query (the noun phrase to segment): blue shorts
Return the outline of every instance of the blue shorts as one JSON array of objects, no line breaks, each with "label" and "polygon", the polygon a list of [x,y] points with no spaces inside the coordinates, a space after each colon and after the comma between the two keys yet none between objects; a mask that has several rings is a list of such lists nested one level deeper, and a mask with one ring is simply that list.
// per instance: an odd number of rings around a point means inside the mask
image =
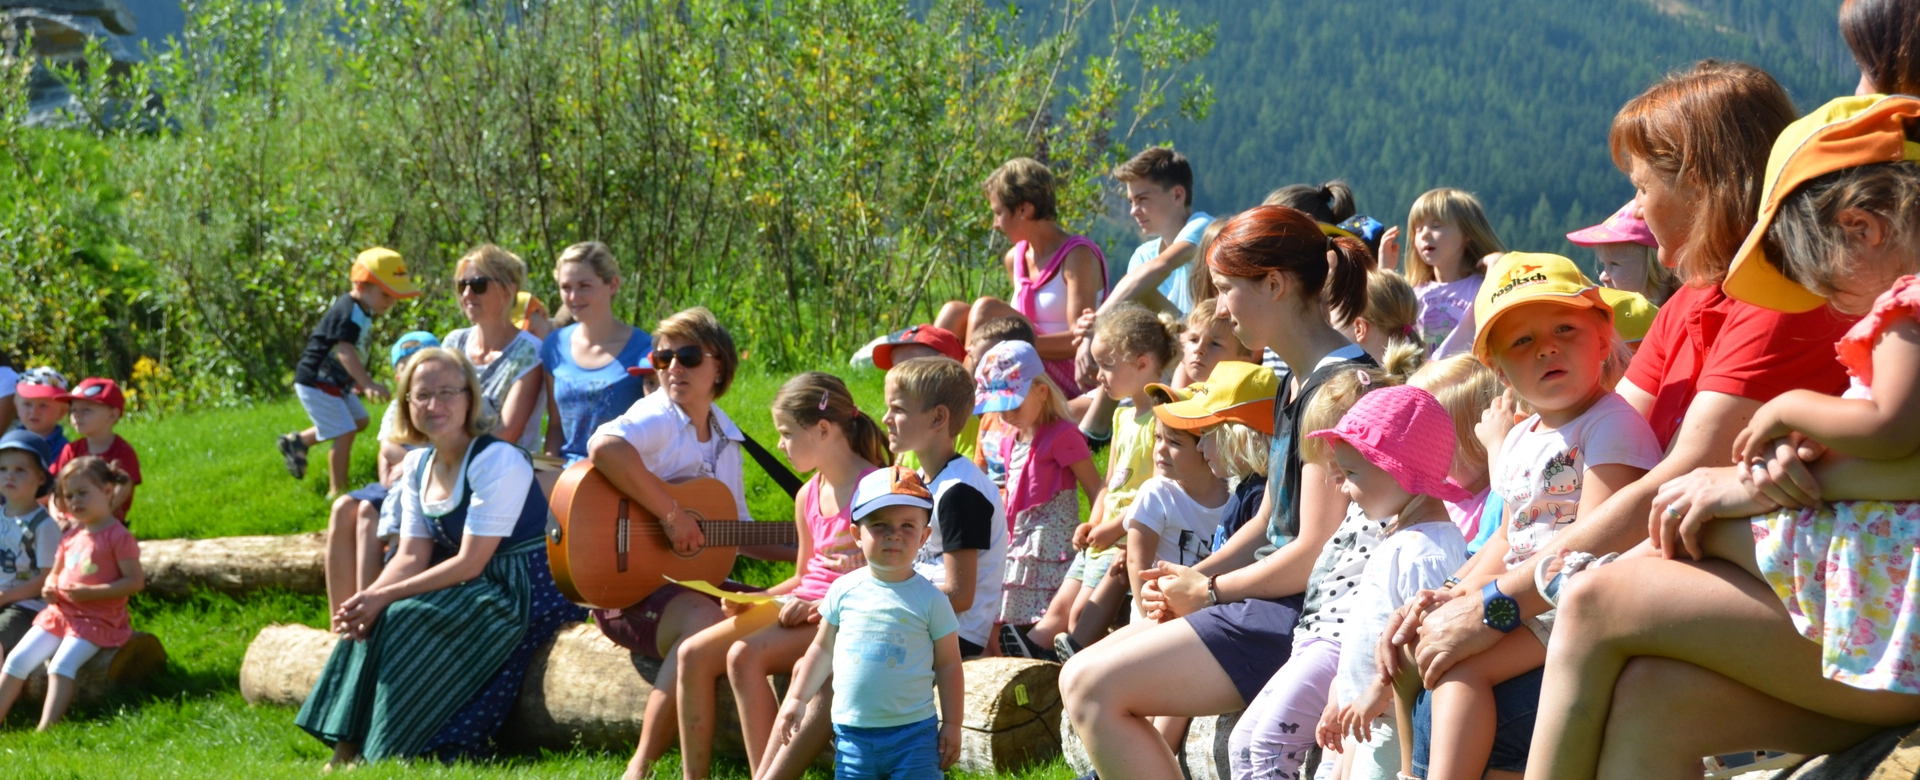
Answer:
[{"label": "blue shorts", "polygon": [[916,723],[893,727],[865,728],[834,724],[835,780],[941,780],[944,776],[938,746],[939,718],[933,717]]},{"label": "blue shorts", "polygon": [[[1543,666],[1494,686],[1493,691],[1497,717],[1494,743],[1486,769],[1513,772],[1525,772],[1538,708],[1544,671]],[[1415,776],[1424,777],[1428,775],[1432,721],[1430,692],[1422,690],[1416,700],[1413,715],[1413,736],[1412,763]]]}]

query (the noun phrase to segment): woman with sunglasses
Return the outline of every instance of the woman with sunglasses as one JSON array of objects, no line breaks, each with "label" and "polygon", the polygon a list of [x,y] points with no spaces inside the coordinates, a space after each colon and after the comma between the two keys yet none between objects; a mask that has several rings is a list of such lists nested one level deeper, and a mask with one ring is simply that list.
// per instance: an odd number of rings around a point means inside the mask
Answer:
[{"label": "woman with sunglasses", "polygon": [[[715,403],[730,387],[738,366],[738,354],[730,335],[709,310],[697,306],[661,320],[654,334],[651,361],[662,389],[638,400],[623,415],[596,429],[589,445],[589,458],[610,483],[660,521],[675,550],[687,555],[703,547],[703,535],[693,519],[680,511],[665,486],[700,477],[716,478],[733,492],[740,521],[752,520],[744,496],[743,433]],[[662,661],[657,683],[647,703],[639,743],[626,775],[629,779],[648,776],[652,764],[676,742],[678,715],[675,696],[681,641],[725,618],[717,599],[671,583],[626,609],[594,610],[595,622],[610,639],[628,649]],[[793,548],[743,549],[743,554],[770,559],[793,560]]]},{"label": "woman with sunglasses", "polygon": [[460,309],[472,325],[446,333],[441,345],[464,355],[479,371],[484,409],[498,422],[491,434],[531,452],[539,452],[544,442],[539,417],[543,409],[544,371],[539,370],[541,340],[513,325],[511,314],[518,291],[526,287],[526,266],[519,257],[493,244],[483,244],[469,251],[456,264],[455,279]]},{"label": "woman with sunglasses", "polygon": [[447,759],[483,753],[516,697],[534,650],[549,641],[562,623],[580,619],[583,611],[566,601],[552,580],[543,538],[548,509],[526,452],[491,435],[492,422],[480,401],[479,375],[459,352],[436,347],[420,350],[401,370],[396,394],[398,443],[425,446],[406,455],[393,491],[402,526],[396,555],[373,583],[345,600],[331,616],[331,628],[340,637],[295,723],[335,749],[329,768],[340,769],[360,761],[432,755]]}]

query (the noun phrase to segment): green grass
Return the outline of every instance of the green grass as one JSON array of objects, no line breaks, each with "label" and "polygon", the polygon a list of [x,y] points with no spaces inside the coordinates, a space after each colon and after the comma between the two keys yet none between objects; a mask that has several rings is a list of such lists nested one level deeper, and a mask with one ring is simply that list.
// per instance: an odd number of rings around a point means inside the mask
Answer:
[{"label": "green grass", "polygon": [[[168,666],[140,686],[116,693],[110,700],[77,706],[63,725],[49,734],[34,733],[38,704],[26,701],[0,726],[0,778],[313,777],[330,751],[292,724],[294,712],[285,708],[247,706],[237,691],[238,671],[247,646],[261,628],[274,622],[324,626],[324,598],[269,590],[239,598],[203,591],[181,600],[138,594],[131,602],[135,627],[159,636],[169,653]],[[145,481],[132,514],[132,530],[143,539],[289,533],[324,529],[326,509],[325,448],[315,448],[306,480],[290,479],[273,444],[275,436],[306,424],[297,403],[286,400],[245,407],[124,421],[119,430],[141,454]],[[491,761],[454,764],[388,762],[355,770],[354,778],[604,778],[618,776],[627,756],[601,751],[505,755]],[[767,410],[785,376],[742,375],[721,404],[748,433],[772,450],[777,440]],[[790,520],[793,502],[754,466],[747,466],[749,506],[756,518]],[[827,368],[847,379],[861,406],[878,419],[882,405],[882,375],[878,372]],[[734,573],[743,580],[767,585],[790,574],[791,565],[745,562]],[[371,434],[355,442],[354,485],[372,481],[374,450]],[[1017,775],[1027,780],[1062,780],[1072,773],[1057,760]],[[721,762],[716,777],[746,778],[745,764]],[[678,777],[677,754],[669,754],[657,769],[666,777]]]}]

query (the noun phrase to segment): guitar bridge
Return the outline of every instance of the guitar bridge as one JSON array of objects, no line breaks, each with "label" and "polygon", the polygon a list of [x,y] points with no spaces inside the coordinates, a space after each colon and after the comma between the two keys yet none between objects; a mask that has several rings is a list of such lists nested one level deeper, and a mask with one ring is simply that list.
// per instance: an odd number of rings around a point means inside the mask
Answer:
[{"label": "guitar bridge", "polygon": [[616,554],[616,570],[623,573],[628,571],[629,563],[628,556],[630,535],[629,500],[624,498],[619,501],[618,512],[615,526],[616,530],[615,548]]}]

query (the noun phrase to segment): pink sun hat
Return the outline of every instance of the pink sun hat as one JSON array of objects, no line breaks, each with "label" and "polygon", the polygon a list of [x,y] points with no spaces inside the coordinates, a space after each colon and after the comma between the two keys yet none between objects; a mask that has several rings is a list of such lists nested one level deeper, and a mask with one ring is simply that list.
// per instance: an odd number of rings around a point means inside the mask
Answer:
[{"label": "pink sun hat", "polygon": [[1371,463],[1393,476],[1397,484],[1410,494],[1434,496],[1445,501],[1459,502],[1469,499],[1472,494],[1448,478],[1456,446],[1455,427],[1446,409],[1427,390],[1403,385],[1376,390],[1361,397],[1334,428],[1312,432],[1308,438],[1337,439],[1355,448]]},{"label": "pink sun hat", "polygon": [[1568,233],[1566,238],[1575,245],[1586,246],[1615,243],[1634,243],[1657,248],[1658,243],[1643,219],[1635,215],[1635,201],[1629,201],[1601,224]]}]

